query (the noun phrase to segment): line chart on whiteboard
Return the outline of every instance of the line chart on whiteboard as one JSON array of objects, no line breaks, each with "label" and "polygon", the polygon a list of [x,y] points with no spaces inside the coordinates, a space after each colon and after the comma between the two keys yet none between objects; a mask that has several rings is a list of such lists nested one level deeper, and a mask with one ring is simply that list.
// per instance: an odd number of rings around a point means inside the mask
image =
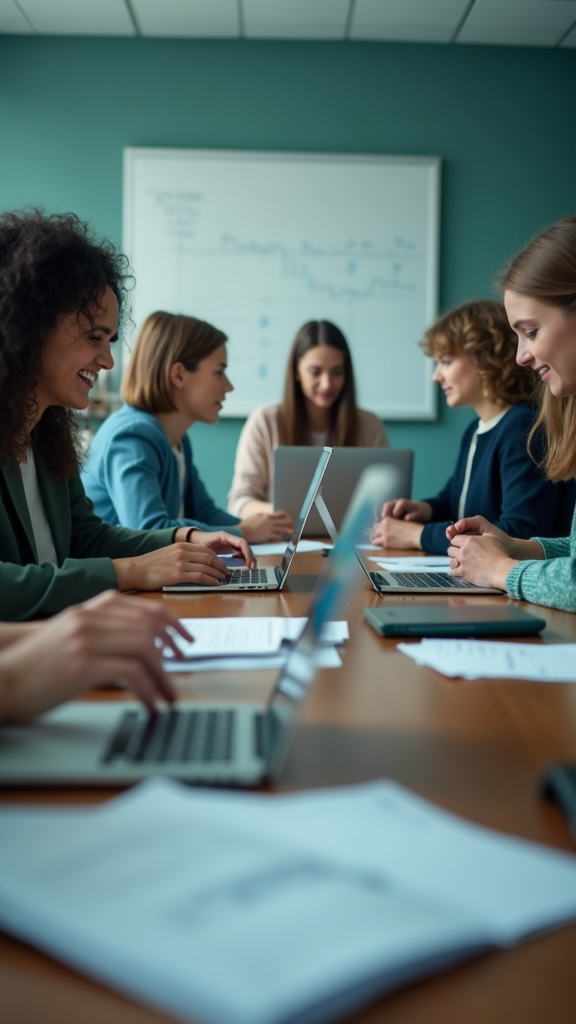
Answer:
[{"label": "line chart on whiteboard", "polygon": [[137,279],[132,316],[138,326],[149,313],[160,308],[195,316],[215,324],[229,336],[229,370],[235,389],[227,399],[227,415],[245,415],[257,405],[280,400],[288,350],[296,331],[309,319],[333,320],[348,338],[354,359],[359,403],[384,417],[427,418],[434,414],[427,376],[429,368],[418,344],[435,311],[436,266],[430,267],[437,241],[434,235],[435,211],[430,211],[430,166],[419,164],[383,166],[391,180],[382,182],[382,167],[377,161],[300,160],[252,154],[195,157],[194,151],[179,151],[129,150],[125,191],[125,244]]}]

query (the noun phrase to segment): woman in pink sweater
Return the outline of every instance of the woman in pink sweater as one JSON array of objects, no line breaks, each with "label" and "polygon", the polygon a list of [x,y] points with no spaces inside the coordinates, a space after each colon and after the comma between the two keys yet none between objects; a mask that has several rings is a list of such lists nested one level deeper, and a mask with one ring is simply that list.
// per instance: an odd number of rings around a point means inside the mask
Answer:
[{"label": "woman in pink sweater", "polygon": [[373,414],[357,407],[356,402],[354,376],[350,352],[346,339],[338,327],[327,321],[309,321],[297,332],[289,355],[282,403],[257,408],[248,418],[240,436],[236,456],[234,478],[228,500],[228,509],[232,514],[243,517],[265,511],[272,512],[273,452],[278,445],[389,447],[382,422]]}]

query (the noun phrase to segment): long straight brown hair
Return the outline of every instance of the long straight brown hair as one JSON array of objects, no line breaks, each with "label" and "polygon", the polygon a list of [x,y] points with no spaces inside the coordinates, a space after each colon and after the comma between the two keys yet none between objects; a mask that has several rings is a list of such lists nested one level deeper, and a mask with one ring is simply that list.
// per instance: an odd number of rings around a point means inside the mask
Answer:
[{"label": "long straight brown hair", "polygon": [[358,425],[355,384],[350,351],[346,339],[338,327],[328,321],[310,321],[302,326],[294,339],[289,355],[285,379],[284,396],[279,415],[279,435],[281,445],[311,445],[312,441],[305,400],[300,383],[297,379],[298,363],[307,352],[322,344],[340,351],[344,357],[344,386],[341,393],[330,409],[331,419],[328,436],[328,444],[335,446],[353,446],[357,443]]},{"label": "long straight brown hair", "polygon": [[[576,217],[569,217],[555,223],[532,240],[525,249],[511,259],[501,276],[501,284],[504,289],[527,295],[547,304],[561,309],[566,319],[574,328],[575,362],[576,358]],[[539,413],[528,439],[529,450],[537,430],[543,428],[546,440],[546,454],[542,463],[548,478],[555,481],[569,480],[576,475],[576,395],[558,398],[552,395],[546,385],[540,382],[537,389]]]}]

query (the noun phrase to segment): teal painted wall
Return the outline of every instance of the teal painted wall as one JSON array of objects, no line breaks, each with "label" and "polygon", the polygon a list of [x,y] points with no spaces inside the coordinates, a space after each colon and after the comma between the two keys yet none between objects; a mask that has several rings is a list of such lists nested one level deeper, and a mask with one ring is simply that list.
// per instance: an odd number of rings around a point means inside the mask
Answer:
[{"label": "teal painted wall", "polygon": [[[73,210],[121,244],[122,151],[125,146],[153,146],[440,155],[443,162],[440,305],[443,309],[469,298],[490,293],[494,273],[505,258],[545,223],[576,211],[576,134],[573,129],[576,100],[576,52],[545,49],[355,43],[297,43],[0,37],[0,208],[39,204],[51,210]],[[416,452],[415,495],[431,494],[450,472],[462,427],[472,418],[468,410],[449,412],[440,400],[437,423],[390,423],[389,432],[393,445],[413,447]],[[216,499],[225,501],[241,420],[223,420],[216,427],[195,426],[193,436],[199,469]],[[229,351],[232,378],[236,356],[232,337]],[[225,309],[220,324],[226,329]]]}]

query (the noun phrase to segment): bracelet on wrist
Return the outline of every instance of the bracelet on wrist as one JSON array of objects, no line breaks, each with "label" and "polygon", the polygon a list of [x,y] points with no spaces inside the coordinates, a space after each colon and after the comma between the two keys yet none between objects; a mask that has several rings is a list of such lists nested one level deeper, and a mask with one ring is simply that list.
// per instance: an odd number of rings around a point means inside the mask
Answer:
[{"label": "bracelet on wrist", "polygon": [[195,531],[195,527],[190,527],[187,532],[186,535],[185,540],[186,544],[191,542],[191,537],[194,531]]}]

